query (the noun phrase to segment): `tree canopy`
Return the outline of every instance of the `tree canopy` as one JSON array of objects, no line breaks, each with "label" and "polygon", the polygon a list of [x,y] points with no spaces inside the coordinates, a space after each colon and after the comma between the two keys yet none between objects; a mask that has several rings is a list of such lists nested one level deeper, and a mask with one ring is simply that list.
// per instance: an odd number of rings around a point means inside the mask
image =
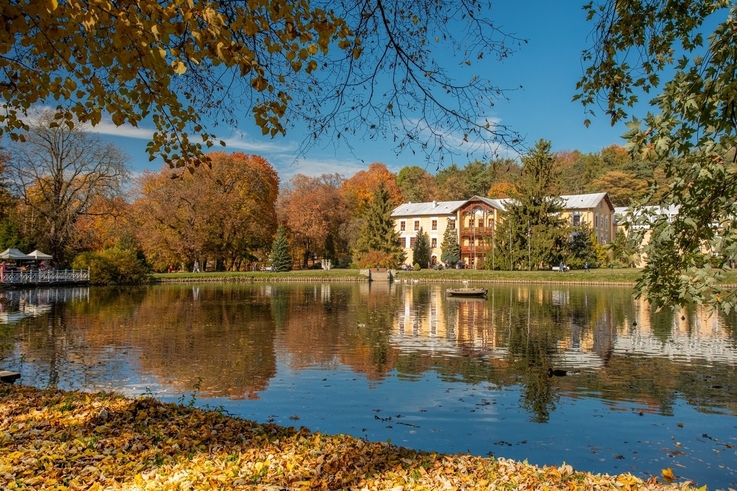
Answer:
[{"label": "tree canopy", "polygon": [[0,133],[21,139],[36,106],[49,105],[55,109],[58,123],[71,127],[79,122],[97,125],[107,114],[115,125],[138,125],[148,119],[157,127],[147,151],[177,166],[190,164],[217,141],[208,121],[236,128],[239,116],[250,113],[265,135],[284,134],[295,121],[305,122],[312,137],[370,136],[391,135],[398,149],[409,146],[441,154],[449,150],[454,136],[460,134],[469,147],[493,143],[517,144],[519,137],[508,128],[488,119],[486,112],[506,91],[468,70],[459,69],[486,57],[505,58],[521,41],[501,31],[489,18],[490,4],[477,0],[462,2],[426,0],[304,1],[278,0],[239,2],[149,0],[110,3],[106,0],[10,0],[0,10],[0,19],[5,33],[0,42],[0,96],[4,109],[0,115]]},{"label": "tree canopy", "polygon": [[[595,44],[583,57],[588,66],[578,86],[580,99],[587,108],[599,103],[614,122],[625,118],[642,93],[657,89],[661,92],[650,101],[653,112],[640,119],[634,118],[628,122],[628,150],[644,159],[659,162],[670,182],[665,191],[658,194],[661,206],[676,206],[679,214],[672,220],[652,208],[629,217],[653,232],[645,249],[648,259],[638,290],[659,306],[695,301],[714,305],[728,311],[737,305],[735,290],[728,290],[718,284],[723,270],[737,261],[737,163],[735,151],[737,144],[737,97],[737,4],[729,1],[647,0],[626,2],[606,1],[587,4],[588,15],[595,23]],[[705,44],[704,32],[714,26]],[[662,84],[662,74],[669,78]]]},{"label": "tree canopy", "polygon": [[33,234],[36,245],[48,251],[59,265],[66,265],[67,253],[73,252],[78,220],[89,213],[91,205],[98,199],[110,200],[122,196],[122,188],[128,179],[127,156],[113,144],[103,141],[96,135],[77,129],[70,129],[65,126],[54,126],[53,114],[45,111],[32,125],[23,142],[15,142],[11,148],[11,157],[7,169],[11,190],[22,202],[27,211],[27,220],[37,222],[33,224]]}]

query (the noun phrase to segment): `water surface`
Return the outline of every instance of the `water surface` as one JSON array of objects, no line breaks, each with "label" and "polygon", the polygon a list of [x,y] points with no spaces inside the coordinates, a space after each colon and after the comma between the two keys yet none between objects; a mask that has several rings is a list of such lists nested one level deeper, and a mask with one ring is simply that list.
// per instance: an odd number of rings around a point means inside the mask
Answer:
[{"label": "water surface", "polygon": [[[333,433],[344,433],[425,450],[502,456],[541,464],[571,463],[576,469],[613,474],[627,471],[646,478],[670,466],[676,475],[716,489],[737,486],[737,377],[736,318],[695,308],[656,313],[643,301],[633,299],[628,288],[561,285],[491,285],[487,300],[446,298],[444,284],[399,283],[393,285],[360,283],[292,284],[164,285],[127,289],[45,289],[5,292],[0,304],[0,368],[21,371],[23,384],[85,390],[114,390],[132,396],[150,393],[161,399],[222,409],[236,416]],[[548,368],[566,372],[566,376],[549,376]]]}]

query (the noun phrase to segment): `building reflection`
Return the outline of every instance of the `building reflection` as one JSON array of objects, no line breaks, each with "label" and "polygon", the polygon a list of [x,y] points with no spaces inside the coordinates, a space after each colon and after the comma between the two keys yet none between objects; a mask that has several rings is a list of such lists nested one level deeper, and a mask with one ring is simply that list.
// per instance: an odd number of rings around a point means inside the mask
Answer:
[{"label": "building reflection", "polygon": [[724,317],[702,306],[694,306],[690,308],[682,308],[671,311],[655,312],[645,299],[634,299],[633,318],[628,318],[618,328],[615,350],[618,354],[638,354],[648,356],[663,356],[676,360],[692,361],[697,359],[711,362],[718,361],[737,365],[737,351],[735,351],[731,333],[727,327]]},{"label": "building reflection", "polygon": [[[568,289],[516,285],[505,288],[492,288],[487,299],[477,299],[446,297],[444,288],[438,285],[421,287],[405,284],[399,286],[400,305],[395,314],[391,338],[392,345],[403,352],[453,353],[463,355],[474,353],[489,359],[505,358],[508,346],[508,331],[516,327],[514,319],[532,318],[536,327],[541,323],[541,312],[547,310],[552,321],[564,329],[552,349],[550,362],[562,368],[604,368],[615,354],[666,357],[688,361],[693,359],[737,363],[737,353],[734,349],[730,330],[726,328],[724,317],[701,306],[669,312],[655,312],[644,299],[629,299],[626,308],[610,301],[602,294],[576,293],[576,302],[571,301],[572,292]],[[527,305],[533,310],[526,313]]]}]

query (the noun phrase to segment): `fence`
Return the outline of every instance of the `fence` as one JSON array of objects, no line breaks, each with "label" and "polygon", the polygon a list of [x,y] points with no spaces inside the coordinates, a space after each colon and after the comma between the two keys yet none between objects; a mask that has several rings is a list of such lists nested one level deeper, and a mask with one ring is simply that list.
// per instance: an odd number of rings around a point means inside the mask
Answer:
[{"label": "fence", "polygon": [[50,269],[46,270],[34,269],[28,270],[21,270],[3,271],[0,277],[0,282],[7,284],[42,284],[65,283],[78,283],[89,282],[90,278],[90,273],[89,269],[80,270],[70,269],[60,270]]}]

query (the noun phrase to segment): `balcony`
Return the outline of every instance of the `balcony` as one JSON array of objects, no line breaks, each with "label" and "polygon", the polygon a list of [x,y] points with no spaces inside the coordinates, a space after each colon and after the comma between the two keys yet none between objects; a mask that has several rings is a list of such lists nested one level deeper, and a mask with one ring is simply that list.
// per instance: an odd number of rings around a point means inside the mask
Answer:
[{"label": "balcony", "polygon": [[460,237],[471,237],[475,235],[478,236],[491,236],[493,233],[493,227],[474,227],[476,228],[469,227],[465,227],[460,230]]}]

